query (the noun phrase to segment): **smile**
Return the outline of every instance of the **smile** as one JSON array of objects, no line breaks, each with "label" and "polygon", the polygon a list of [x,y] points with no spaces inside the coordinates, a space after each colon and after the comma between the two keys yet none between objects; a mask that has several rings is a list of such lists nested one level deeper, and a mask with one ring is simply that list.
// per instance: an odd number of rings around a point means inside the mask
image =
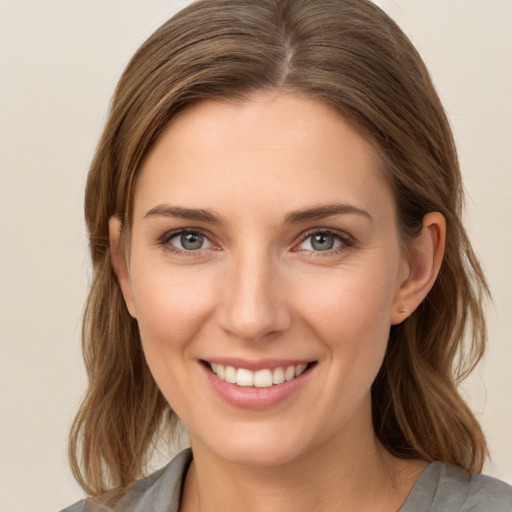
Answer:
[{"label": "smile", "polygon": [[221,380],[242,387],[249,387],[266,388],[278,385],[296,378],[303,374],[313,363],[305,363],[283,367],[279,367],[272,369],[266,368],[254,371],[244,368],[236,368],[233,366],[226,366],[218,363],[206,362],[211,371]]}]

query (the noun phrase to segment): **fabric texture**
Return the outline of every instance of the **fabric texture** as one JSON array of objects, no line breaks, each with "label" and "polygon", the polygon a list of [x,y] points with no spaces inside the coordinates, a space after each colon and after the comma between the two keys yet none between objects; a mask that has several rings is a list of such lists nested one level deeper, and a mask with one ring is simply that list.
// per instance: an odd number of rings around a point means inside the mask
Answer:
[{"label": "fabric texture", "polygon": [[[397,512],[512,512],[512,487],[502,481],[480,474],[472,475],[457,467],[437,462],[428,465],[423,472],[403,505]],[[89,500],[82,500],[60,512],[178,512],[182,483],[192,459],[191,449],[186,449],[177,455],[168,465],[146,478],[131,485],[124,496],[113,509],[103,505],[96,504]]]},{"label": "fabric texture", "polygon": [[472,475],[457,467],[437,462],[428,465],[423,472],[403,505],[398,512],[512,512],[512,487],[504,482],[491,477],[479,474]]}]

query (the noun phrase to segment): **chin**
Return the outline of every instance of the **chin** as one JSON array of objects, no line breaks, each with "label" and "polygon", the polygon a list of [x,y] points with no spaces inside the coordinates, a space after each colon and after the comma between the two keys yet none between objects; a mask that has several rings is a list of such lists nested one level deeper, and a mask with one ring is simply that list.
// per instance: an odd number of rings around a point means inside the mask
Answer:
[{"label": "chin", "polygon": [[285,465],[294,461],[298,458],[300,452],[295,449],[283,449],[280,446],[277,450],[273,448],[254,446],[247,443],[243,446],[229,446],[217,454],[228,462],[235,465],[257,467],[276,467]]},{"label": "chin", "polygon": [[234,465],[261,467],[275,467],[285,465],[297,460],[309,450],[304,440],[308,436],[302,435],[290,435],[290,433],[280,433],[275,430],[266,433],[260,428],[250,432],[250,429],[242,435],[234,435],[228,432],[220,439],[208,439],[197,442],[191,434],[191,441],[192,449],[205,449],[214,452],[216,456]]}]

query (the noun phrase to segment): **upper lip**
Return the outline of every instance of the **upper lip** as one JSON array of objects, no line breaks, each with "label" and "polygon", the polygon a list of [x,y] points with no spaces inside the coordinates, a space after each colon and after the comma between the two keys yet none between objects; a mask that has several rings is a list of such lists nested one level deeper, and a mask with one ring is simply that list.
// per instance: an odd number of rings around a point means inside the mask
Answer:
[{"label": "upper lip", "polygon": [[220,364],[224,366],[231,366],[235,368],[242,368],[254,371],[265,369],[273,369],[281,367],[285,368],[291,366],[295,366],[317,362],[312,359],[257,359],[259,360],[252,359],[221,357],[213,357],[211,358],[205,358],[201,360],[207,363],[213,363]]}]

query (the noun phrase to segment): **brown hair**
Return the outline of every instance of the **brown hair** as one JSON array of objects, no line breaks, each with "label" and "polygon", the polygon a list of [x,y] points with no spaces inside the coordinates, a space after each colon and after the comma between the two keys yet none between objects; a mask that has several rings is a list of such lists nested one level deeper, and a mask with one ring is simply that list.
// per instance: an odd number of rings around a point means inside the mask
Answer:
[{"label": "brown hair", "polygon": [[108,221],[115,214],[123,220],[123,234],[129,233],[134,185],[142,159],[169,121],[188,104],[210,98],[242,99],[261,89],[294,90],[330,105],[378,147],[396,200],[400,228],[405,241],[418,235],[425,213],[439,211],[447,220],[446,255],[436,283],[424,302],[405,322],[391,328],[387,354],[372,389],[373,419],[376,434],[390,452],[400,457],[449,462],[473,472],[480,471],[488,449],[479,424],[457,391],[457,386],[483,355],[486,334],[481,301],[489,290],[461,222],[463,194],[455,146],[446,116],[421,58],[395,22],[368,0],[200,0],[185,8],[156,31],[132,58],[117,87],[109,116],[88,176],[85,207],[93,269],[93,280],[86,307],[83,329],[83,350],[90,384],[71,431],[70,456],[75,477],[90,495],[127,485],[140,476],[157,436],[172,429],[175,418],[151,376],[142,351],[137,324],[128,313],[110,263]]}]

